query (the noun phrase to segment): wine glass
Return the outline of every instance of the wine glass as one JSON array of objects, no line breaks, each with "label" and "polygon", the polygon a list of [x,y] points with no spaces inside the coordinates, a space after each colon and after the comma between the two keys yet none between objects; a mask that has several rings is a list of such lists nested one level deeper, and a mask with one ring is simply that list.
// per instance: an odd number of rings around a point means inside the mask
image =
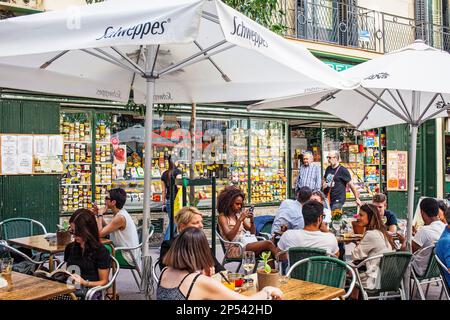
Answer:
[{"label": "wine glass", "polygon": [[381,219],[383,224],[385,225],[387,222],[387,218],[384,214]]},{"label": "wine glass", "polygon": [[283,264],[283,260],[281,259],[282,253],[280,252],[277,256],[278,269],[279,273],[279,280],[280,284],[286,284],[288,281],[287,272],[287,268],[283,268],[285,267]]},{"label": "wine glass", "polygon": [[336,220],[332,222],[332,226],[333,228],[336,232],[336,236],[339,236],[340,235],[341,223],[340,221],[336,221]]},{"label": "wine glass", "polygon": [[255,254],[253,251],[245,251],[243,252],[242,261],[243,268],[245,271],[245,276],[247,282],[249,272],[251,272],[254,268],[256,263]]}]

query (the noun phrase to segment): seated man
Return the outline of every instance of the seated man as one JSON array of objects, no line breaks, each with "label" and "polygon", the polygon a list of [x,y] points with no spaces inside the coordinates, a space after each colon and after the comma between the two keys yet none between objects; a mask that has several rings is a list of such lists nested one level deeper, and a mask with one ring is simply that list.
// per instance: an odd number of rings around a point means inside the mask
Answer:
[{"label": "seated man", "polygon": [[[193,227],[203,229],[203,222],[202,213],[195,207],[184,207],[178,211],[175,217],[175,222],[177,226],[178,233],[181,233],[185,228],[189,227]],[[173,243],[176,238],[163,241],[161,245],[159,261],[159,265],[161,270],[166,266],[162,262],[164,257],[169,250]],[[213,258],[215,263],[214,268],[216,273],[217,272],[226,270],[217,260],[214,256]]]},{"label": "seated man", "polygon": [[302,205],[311,198],[312,191],[309,187],[305,186],[300,188],[297,194],[296,200],[287,199],[282,202],[277,212],[273,222],[272,227],[271,234],[282,234],[285,230],[294,229],[303,229],[304,225],[303,217],[302,212]]},{"label": "seated man", "polygon": [[[94,204],[92,212],[95,214],[99,231],[99,237],[105,237],[109,234],[115,247],[134,247],[139,245],[139,239],[135,223],[134,222],[128,212],[123,208],[126,201],[126,192],[121,188],[116,188],[108,191],[105,200],[106,207],[98,208],[96,204]],[[122,254],[124,260],[130,265],[134,265],[134,263],[130,251],[123,251]],[[109,208],[112,212],[113,216],[112,220],[108,224],[104,221],[103,216]],[[141,253],[139,249],[133,251],[133,255],[139,264],[141,260]],[[122,258],[119,251],[116,256],[120,262]]]},{"label": "seated man", "polygon": [[443,232],[439,240],[437,241],[435,250],[436,254],[439,258],[445,265],[448,269],[449,273],[445,273],[445,279],[449,287],[450,285],[450,207],[445,211],[445,215],[447,226]]},{"label": "seated man", "polygon": [[[439,206],[437,200],[433,198],[425,198],[420,203],[420,211],[424,224],[416,233],[412,241],[412,251],[413,253],[423,248],[434,244],[441,236],[444,231],[446,226],[439,218]],[[432,252],[432,250],[416,255],[412,263],[414,270],[421,276],[426,270],[430,256]],[[402,243],[402,250],[406,249],[406,243],[405,238],[399,235]]]},{"label": "seated man", "polygon": [[394,213],[388,210],[386,210],[387,206],[387,196],[381,193],[378,193],[373,196],[372,202],[377,208],[382,220],[384,216],[386,221],[385,223],[387,230],[388,231],[392,233],[396,233],[397,229],[397,219]]},{"label": "seated man", "polygon": [[320,202],[313,200],[309,200],[304,204],[302,209],[305,225],[303,229],[297,230],[287,230],[281,237],[278,243],[278,247],[282,250],[287,250],[291,247],[307,247],[324,249],[329,254],[339,257],[339,251],[337,239],[332,233],[320,231],[320,227],[324,219],[323,206]]}]

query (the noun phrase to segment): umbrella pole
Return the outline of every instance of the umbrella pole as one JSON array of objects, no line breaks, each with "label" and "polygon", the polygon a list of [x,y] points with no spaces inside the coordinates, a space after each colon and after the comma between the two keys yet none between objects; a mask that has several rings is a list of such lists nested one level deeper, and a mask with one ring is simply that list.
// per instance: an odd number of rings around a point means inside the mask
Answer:
[{"label": "umbrella pole", "polygon": [[[152,77],[146,77],[146,101],[145,124],[145,135],[144,144],[145,148],[144,177],[144,198],[143,219],[142,242],[142,256],[148,256],[148,244],[146,243],[149,231],[150,207],[152,195],[151,189],[152,179],[152,139],[153,127],[152,129],[153,121],[153,107],[155,88],[155,79]],[[146,72],[148,76],[151,71],[156,53],[156,46],[147,46],[147,53]]]}]

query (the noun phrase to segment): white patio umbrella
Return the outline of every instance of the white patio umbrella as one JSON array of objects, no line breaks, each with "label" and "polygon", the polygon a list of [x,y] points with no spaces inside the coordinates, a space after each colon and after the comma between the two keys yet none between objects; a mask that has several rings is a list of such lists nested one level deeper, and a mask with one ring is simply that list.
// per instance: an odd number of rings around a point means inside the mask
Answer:
[{"label": "white patio umbrella", "polygon": [[[42,13],[0,21],[0,87],[4,87],[67,95],[89,97],[127,102],[131,86],[138,102],[146,101],[147,108],[145,123],[145,150],[151,150],[152,140],[152,103],[197,103],[257,100],[279,97],[301,92],[309,92],[317,87],[330,86],[343,89],[352,84],[318,60],[301,44],[289,41],[271,32],[218,0],[111,0],[96,4],[77,7],[73,9]],[[143,237],[147,236],[151,194],[151,157],[145,157]],[[148,249],[144,245],[144,256]]]},{"label": "white patio umbrella", "polygon": [[414,195],[417,137],[418,127],[426,121],[433,118],[447,116],[447,111],[450,107],[450,84],[446,75],[450,70],[450,55],[446,52],[438,50],[427,45],[420,40],[416,40],[413,44],[396,51],[363,63],[340,73],[352,79],[360,79],[361,87],[353,90],[344,90],[322,87],[323,91],[308,95],[297,95],[279,99],[268,100],[252,105],[248,109],[268,109],[297,106],[312,106],[316,109],[322,110],[332,114],[352,124],[360,130],[362,130],[404,123],[409,124],[411,132],[410,143],[408,178],[408,204],[407,235],[408,244],[410,249],[412,237],[412,225],[414,210]]}]

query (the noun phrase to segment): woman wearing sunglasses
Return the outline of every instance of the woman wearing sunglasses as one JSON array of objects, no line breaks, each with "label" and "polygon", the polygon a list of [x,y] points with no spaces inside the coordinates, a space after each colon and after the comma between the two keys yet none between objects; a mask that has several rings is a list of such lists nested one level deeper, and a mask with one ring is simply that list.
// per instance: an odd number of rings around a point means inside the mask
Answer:
[{"label": "woman wearing sunglasses", "polygon": [[88,209],[79,209],[69,218],[70,227],[69,231],[73,234],[75,241],[66,246],[64,254],[64,260],[67,264],[68,270],[76,272],[72,276],[73,280],[81,286],[75,294],[83,299],[90,287],[101,286],[108,283],[109,270],[111,266],[111,259],[108,250],[102,244],[100,240],[96,219]]}]

